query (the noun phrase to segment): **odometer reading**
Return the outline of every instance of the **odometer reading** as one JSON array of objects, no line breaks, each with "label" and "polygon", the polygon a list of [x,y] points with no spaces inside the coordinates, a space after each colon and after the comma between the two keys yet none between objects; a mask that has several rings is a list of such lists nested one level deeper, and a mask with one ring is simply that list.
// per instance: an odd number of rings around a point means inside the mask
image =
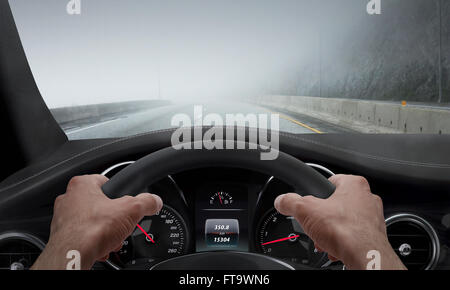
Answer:
[{"label": "odometer reading", "polygon": [[232,247],[237,247],[239,239],[239,221],[236,219],[207,219],[205,225],[205,235],[206,243],[208,247],[216,248],[220,248],[224,249]]},{"label": "odometer reading", "polygon": [[122,268],[128,265],[145,264],[150,264],[186,253],[187,233],[186,224],[180,215],[173,209],[165,205],[160,212],[154,216],[144,218],[138,225],[130,237],[125,240],[122,248],[119,252],[111,254],[109,262],[113,265]]}]

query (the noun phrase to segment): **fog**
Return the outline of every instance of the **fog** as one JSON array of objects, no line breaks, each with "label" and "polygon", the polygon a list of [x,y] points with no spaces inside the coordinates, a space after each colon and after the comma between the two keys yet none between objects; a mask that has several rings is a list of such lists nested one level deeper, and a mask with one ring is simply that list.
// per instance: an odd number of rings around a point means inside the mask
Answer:
[{"label": "fog", "polygon": [[201,99],[220,100],[260,94],[279,90],[288,75],[318,58],[319,37],[316,29],[318,10],[314,0],[246,0],[234,1],[214,0],[154,1],[82,0],[81,15],[69,15],[66,11],[67,0],[15,0],[10,2],[28,59],[39,88],[49,107],[56,107],[130,100],[155,99],[167,99],[186,100]]}]

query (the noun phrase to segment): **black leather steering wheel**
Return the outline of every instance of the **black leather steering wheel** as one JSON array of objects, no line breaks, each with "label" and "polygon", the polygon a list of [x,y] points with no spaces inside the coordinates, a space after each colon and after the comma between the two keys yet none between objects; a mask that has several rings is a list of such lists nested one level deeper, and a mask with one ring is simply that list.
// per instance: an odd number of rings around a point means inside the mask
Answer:
[{"label": "black leather steering wheel", "polygon": [[[208,167],[220,167],[237,168],[251,170],[275,177],[292,186],[298,194],[315,196],[319,198],[327,198],[334,192],[335,188],[325,177],[301,161],[283,152],[278,152],[278,157],[274,160],[261,160],[262,149],[237,149],[233,150],[219,149],[206,150],[184,149],[179,150],[169,147],[145,156],[122,170],[112,177],[102,188],[104,193],[111,198],[117,198],[127,195],[136,195],[144,188],[170,175],[189,170]],[[251,259],[247,253],[242,253],[239,259],[239,253],[233,252],[233,259],[224,259],[226,265],[220,265],[220,269],[235,269],[240,260],[245,261],[249,270],[260,269],[286,269],[286,265],[263,255],[259,258]],[[167,263],[172,263],[174,268],[181,268],[185,266],[192,269],[192,265],[188,262],[194,260],[187,255],[186,258],[176,258],[161,263],[163,269],[170,268]],[[202,259],[196,258],[196,267],[203,267],[210,270],[212,266],[207,262],[212,260],[204,257],[207,253],[202,253]],[[249,144],[244,142],[236,142],[235,148],[249,148]],[[190,148],[196,148],[194,142]],[[228,255],[224,251],[221,255]],[[256,260],[252,265],[251,260]],[[218,255],[216,252],[210,255]],[[204,265],[198,265],[204,261]],[[265,257],[265,262],[261,261]]]}]

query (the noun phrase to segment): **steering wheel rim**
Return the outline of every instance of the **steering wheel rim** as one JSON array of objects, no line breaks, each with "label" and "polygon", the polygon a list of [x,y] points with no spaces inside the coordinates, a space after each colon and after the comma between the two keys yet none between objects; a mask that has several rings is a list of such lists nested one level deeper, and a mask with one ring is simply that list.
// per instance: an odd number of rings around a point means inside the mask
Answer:
[{"label": "steering wheel rim", "polygon": [[[238,168],[256,171],[279,179],[292,186],[299,195],[312,195],[319,198],[326,199],[334,192],[335,186],[322,175],[298,159],[286,153],[278,151],[278,158],[271,160],[261,160],[261,155],[264,151],[260,148],[256,149],[238,149],[234,150],[216,149],[209,150],[183,149],[177,150],[172,147],[168,147],[149,154],[123,169],[102,186],[102,190],[109,198],[118,198],[127,195],[138,195],[143,188],[168,176],[188,170],[211,167],[217,167]],[[235,142],[235,148],[250,148],[248,142]],[[198,142],[193,142],[189,148],[198,148]]]}]

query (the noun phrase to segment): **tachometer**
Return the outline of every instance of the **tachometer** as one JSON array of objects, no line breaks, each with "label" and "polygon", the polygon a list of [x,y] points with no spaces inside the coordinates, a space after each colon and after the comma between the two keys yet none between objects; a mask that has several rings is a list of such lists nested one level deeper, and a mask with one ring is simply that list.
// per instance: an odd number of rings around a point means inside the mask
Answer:
[{"label": "tachometer", "polygon": [[149,217],[145,217],[137,226],[132,235],[124,241],[122,248],[119,252],[110,254],[109,264],[115,268],[124,268],[136,266],[141,268],[146,265],[150,266],[156,262],[180,255],[185,254],[187,250],[188,234],[187,227],[185,222],[178,212],[168,206],[164,205],[161,211],[157,215]]},{"label": "tachometer", "polygon": [[272,256],[276,258],[283,259],[291,262],[314,267],[318,267],[322,265],[327,261],[326,254],[317,252],[315,249],[313,241],[306,235],[298,222],[292,217],[283,216],[275,210],[271,210],[265,215],[258,228],[258,235],[257,239],[259,248],[262,253]]}]

